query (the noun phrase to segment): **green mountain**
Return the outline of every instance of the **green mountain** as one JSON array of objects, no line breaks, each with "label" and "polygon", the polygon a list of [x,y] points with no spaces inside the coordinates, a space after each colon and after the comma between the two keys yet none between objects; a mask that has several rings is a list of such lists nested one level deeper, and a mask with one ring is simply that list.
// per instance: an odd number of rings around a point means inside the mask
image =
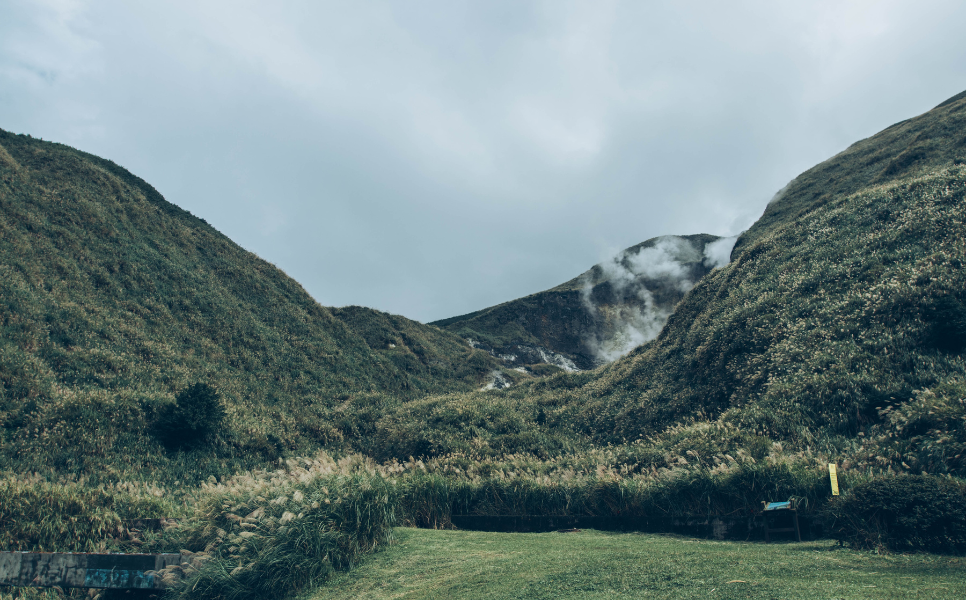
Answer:
[{"label": "green mountain", "polygon": [[226,405],[230,428],[224,432],[222,454],[275,456],[289,449],[348,444],[360,433],[355,414],[346,422],[346,406],[367,406],[434,393],[478,388],[499,362],[450,333],[403,318],[360,307],[324,308],[275,266],[242,249],[205,222],[165,200],[154,188],[114,163],[65,146],[0,131],[0,425],[0,467],[14,465],[80,471],[115,460],[136,465],[165,453],[151,434],[151,420],[181,390],[198,381],[215,387]]},{"label": "green mountain", "polygon": [[[451,332],[363,308],[323,309],[279,270],[234,245],[202,221],[164,201],[150,186],[112,163],[61,146],[0,132],[0,537],[11,549],[204,552],[206,564],[172,592],[183,597],[264,598],[266,591],[294,595],[388,542],[394,523],[446,528],[456,515],[584,517],[648,522],[648,528],[717,517],[750,521],[763,502],[796,496],[802,518],[853,545],[881,550],[963,553],[963,480],[966,468],[966,93],[918,117],[895,125],[802,174],[784,189],[724,260],[731,241],[695,236],[652,239],[552,290],[443,323]],[[587,362],[623,345],[618,332],[660,322],[659,307],[671,312],[657,337],[599,368],[532,379],[461,338],[473,336],[494,354],[528,345],[587,353]],[[173,516],[182,524],[142,538],[125,520]],[[843,495],[832,500],[827,465],[835,462]],[[503,378],[517,384],[497,390]]]},{"label": "green mountain", "polygon": [[579,276],[551,289],[468,314],[441,320],[431,323],[467,339],[476,347],[485,349],[514,367],[550,364],[569,371],[590,369],[613,360],[657,336],[674,307],[691,287],[714,267],[726,264],[733,240],[705,234],[685,236],[665,236],[651,239],[626,249],[609,260],[594,266]]},{"label": "green mountain", "polygon": [[[594,454],[624,468],[672,468],[698,456],[766,458],[774,448],[876,469],[966,474],[966,242],[966,95],[959,95],[923,115],[892,126],[808,171],[789,184],[732,250],[730,263],[718,258],[726,241],[706,235],[649,239],[553,290],[438,323],[448,331],[362,308],[329,309],[319,306],[291,279],[163,199],[144,182],[110,162],[61,146],[5,133],[0,135],[2,291],[0,457],[9,468],[88,472],[101,467],[132,473],[175,464],[198,477],[316,448],[357,449],[383,460],[449,455],[449,468],[466,471],[482,457],[526,453],[547,459],[614,443]],[[228,426],[212,448],[167,455],[151,430],[176,393],[198,380],[215,386],[226,401]],[[620,329],[656,307],[671,313],[656,337],[600,368],[532,379],[506,366],[522,364],[542,373],[525,346],[592,367],[621,345]],[[498,376],[518,383],[506,389],[476,390]],[[516,361],[493,357],[519,351]],[[471,349],[465,337],[487,351]]]},{"label": "green mountain", "polygon": [[758,240],[806,215],[836,198],[852,194],[879,185],[927,173],[952,161],[963,159],[966,146],[966,132],[962,131],[960,111],[966,91],[947,100],[925,115],[896,123],[874,136],[855,143],[842,152],[801,174],[783,188],[769,204],[761,217],[737,241],[734,251],[735,256]]},{"label": "green mountain", "polygon": [[[966,267],[966,94],[960,94],[925,114],[888,128],[797,177],[737,244],[729,265],[706,274],[684,297],[657,338],[637,348],[627,356],[592,372],[560,375],[506,390],[428,398],[386,415],[377,433],[396,454],[423,447],[437,453],[468,451],[552,453],[575,444],[641,442],[659,435],[685,449],[716,454],[739,448],[768,448],[774,441],[883,468],[966,474]],[[476,446],[467,445],[458,434],[461,423],[472,423]],[[436,434],[406,424],[439,423]]]}]

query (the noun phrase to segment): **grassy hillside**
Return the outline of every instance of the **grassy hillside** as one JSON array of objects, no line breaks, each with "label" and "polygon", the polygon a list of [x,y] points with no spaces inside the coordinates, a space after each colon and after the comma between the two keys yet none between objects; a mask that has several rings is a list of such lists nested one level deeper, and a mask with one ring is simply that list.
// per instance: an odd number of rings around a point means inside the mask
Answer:
[{"label": "grassy hillside", "polygon": [[842,152],[799,175],[777,194],[760,218],[738,239],[733,252],[735,257],[761,239],[839,197],[850,195],[865,189],[900,179],[919,176],[954,161],[960,163],[966,162],[966,134],[962,126],[965,118],[963,100],[966,96],[964,92],[941,103],[933,110],[918,117],[899,122],[871,137],[855,143]]},{"label": "grassy hillside", "polygon": [[72,148],[0,131],[0,431],[0,468],[88,472],[105,465],[124,470],[148,467],[163,460],[164,450],[150,434],[151,419],[183,389],[196,381],[215,386],[226,404],[230,426],[221,434],[219,456],[267,459],[290,449],[354,443],[355,415],[344,419],[344,406],[399,401],[433,392],[475,389],[497,362],[452,334],[399,317],[360,307],[324,309],[279,269],[241,248],[203,221],[163,199],[151,186],[115,164]]},{"label": "grassy hillside", "polygon": [[[966,97],[959,97],[864,142],[866,151],[888,163],[903,151],[893,145],[894,130],[935,132],[922,158],[931,168],[886,169],[867,187],[839,192],[833,187],[807,214],[772,215],[770,228],[736,252],[730,265],[710,272],[684,297],[659,337],[622,359],[592,372],[557,376],[509,390],[431,398],[399,407],[384,419],[380,432],[399,449],[419,447],[431,438],[436,452],[466,451],[469,446],[451,431],[456,423],[472,423],[477,446],[501,451],[554,452],[553,443],[542,450],[540,436],[611,443],[650,439],[654,443],[653,463],[660,467],[692,450],[706,457],[743,449],[763,456],[772,442],[841,457],[876,468],[966,474],[966,429],[964,422],[966,322],[966,245],[963,234],[966,217],[966,166],[961,164],[966,127]],[[442,423],[434,434],[409,423]],[[841,160],[836,156],[810,173],[833,167]]]},{"label": "grassy hillside", "polygon": [[966,214],[966,168],[954,166],[921,177],[831,200],[801,221],[779,229],[743,252],[731,266],[709,275],[681,304],[658,341],[637,350],[629,359],[602,372],[584,392],[598,429],[629,437],[698,413],[716,416],[725,412],[744,428],[781,438],[808,439],[808,432],[820,429],[851,436],[882,420],[878,409],[911,401],[919,390],[960,384],[964,363],[959,350],[937,340],[962,317],[964,274],[961,266],[966,257],[961,225]]},{"label": "grassy hillside", "polygon": [[[445,455],[486,456],[523,452],[545,458],[586,450],[595,444],[637,443],[632,459],[655,468],[669,467],[688,452],[766,456],[773,442],[879,467],[964,474],[966,443],[964,416],[966,324],[963,145],[966,134],[966,97],[956,97],[924,115],[889,128],[797,178],[725,266],[708,272],[700,256],[713,238],[687,240],[697,254],[682,264],[708,273],[687,293],[657,338],[596,371],[557,375],[502,391],[472,392],[497,363],[485,353],[471,351],[457,336],[362,308],[323,309],[276,269],[238,248],[211,228],[161,199],[150,187],[114,165],[64,147],[4,133],[3,150],[3,317],[3,455],[11,465],[29,466],[34,451],[45,448],[44,466],[82,472],[125,449],[153,442],[148,427],[153,415],[190,381],[215,383],[228,401],[230,429],[222,449],[201,458],[231,467],[221,456],[274,458],[290,450],[324,446],[360,449],[382,459]],[[616,266],[601,267],[550,291],[446,323],[446,328],[489,335],[495,346],[521,339],[543,343],[567,328],[547,307],[572,305],[584,294],[602,307]],[[800,211],[774,212],[801,194],[811,174],[847,170],[853,182],[840,189],[833,185]],[[860,150],[883,167],[863,180],[842,162]],[[913,135],[919,158],[902,168],[900,137]],[[654,249],[661,241],[649,241],[622,254],[615,266]],[[155,460],[138,453],[118,468],[138,470]],[[647,289],[652,299],[662,298],[660,288]],[[547,322],[546,329],[522,327]]]},{"label": "grassy hillside", "polygon": [[626,249],[609,261],[597,265],[575,278],[551,289],[468,314],[441,320],[431,323],[467,339],[507,360],[512,366],[551,363],[569,369],[590,369],[614,359],[631,347],[654,336],[689,288],[715,266],[706,255],[706,247],[722,238],[705,234],[684,236],[667,236],[651,239]]},{"label": "grassy hillside", "polygon": [[[921,151],[913,169],[884,166],[864,188],[857,173],[847,187],[827,186],[820,196],[823,200],[804,213],[767,214],[734,255],[732,264],[706,277],[680,304],[659,339],[604,371],[581,392],[589,405],[582,409],[598,431],[631,438],[687,416],[722,414],[745,430],[808,443],[817,430],[852,436],[884,421],[879,409],[904,407],[927,391],[962,399],[965,285],[963,223],[966,216],[966,146],[966,96],[959,96],[924,115],[892,127],[847,151],[864,153],[887,165],[898,165],[909,148],[896,146],[897,135],[913,136]],[[795,179],[795,186],[819,173],[844,168],[841,154]],[[797,189],[790,187],[779,206]]]}]

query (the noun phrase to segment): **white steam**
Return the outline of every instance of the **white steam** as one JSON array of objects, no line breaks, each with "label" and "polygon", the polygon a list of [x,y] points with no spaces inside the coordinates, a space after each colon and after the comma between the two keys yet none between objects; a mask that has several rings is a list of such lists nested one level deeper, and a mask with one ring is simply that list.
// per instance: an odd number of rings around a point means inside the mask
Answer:
[{"label": "white steam", "polygon": [[499,370],[493,370],[488,374],[487,381],[480,389],[480,391],[487,391],[497,389],[497,390],[511,387],[512,382],[505,377]]},{"label": "white steam", "polygon": [[[577,372],[581,370],[572,360],[563,355],[541,346],[525,344],[516,345],[517,351],[522,353],[524,360],[539,358],[537,362],[541,362],[555,366],[567,372]],[[492,356],[501,360],[505,363],[515,363],[520,357],[516,354],[504,354],[498,353],[478,341],[467,337],[466,341],[472,348],[484,350]],[[492,379],[498,375],[502,378],[497,370],[490,374],[491,381],[482,389],[501,389],[511,384],[501,385],[499,381]]]},{"label": "white steam", "polygon": [[598,316],[610,321],[610,326],[604,334],[588,339],[587,343],[597,360],[602,363],[612,362],[644,343],[657,337],[665,324],[672,311],[656,305],[650,292],[642,287],[638,294],[644,305],[625,305],[615,308],[590,306],[589,310],[595,311]]},{"label": "white steam", "polygon": [[[657,337],[674,309],[675,302],[668,303],[666,299],[671,292],[678,299],[696,284],[695,266],[702,264],[708,269],[727,265],[737,236],[719,239],[706,245],[703,250],[687,239],[676,236],[666,236],[658,239],[654,245],[631,252],[625,251],[598,265],[602,276],[598,281],[609,281],[614,297],[611,302],[594,302],[593,293],[594,282],[591,277],[585,278],[581,296],[584,306],[600,325],[597,334],[586,340],[587,346],[600,363],[612,362],[640,345]],[[665,304],[659,304],[652,289],[664,290]]]},{"label": "white steam", "polygon": [[730,261],[730,256],[738,237],[737,235],[731,237],[721,238],[706,245],[704,252],[704,264],[711,269],[726,266]]},{"label": "white steam", "polygon": [[533,348],[538,354],[543,362],[557,367],[567,372],[579,372],[580,370],[573,361],[562,355],[546,349],[542,347],[535,347]]},{"label": "white steam", "polygon": [[635,280],[642,278],[655,280],[666,279],[675,281],[682,292],[688,292],[695,283],[688,277],[689,271],[683,263],[700,260],[701,254],[688,240],[674,236],[664,236],[654,246],[640,249],[635,255],[625,256],[624,261],[628,266],[627,271],[635,276]]}]

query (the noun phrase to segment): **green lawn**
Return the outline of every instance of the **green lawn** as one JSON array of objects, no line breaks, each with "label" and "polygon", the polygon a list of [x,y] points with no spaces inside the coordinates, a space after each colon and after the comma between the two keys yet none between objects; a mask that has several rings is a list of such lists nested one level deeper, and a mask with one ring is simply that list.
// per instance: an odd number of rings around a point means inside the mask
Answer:
[{"label": "green lawn", "polygon": [[340,574],[303,598],[314,600],[330,600],[350,598],[470,600],[480,598],[538,599],[657,598],[742,598],[781,599],[894,598],[966,598],[966,558],[929,555],[878,555],[838,548],[834,542],[782,543],[719,542],[648,534],[614,534],[589,530],[572,533],[519,534],[426,530],[397,528],[397,543],[390,549],[376,554],[350,573]]}]

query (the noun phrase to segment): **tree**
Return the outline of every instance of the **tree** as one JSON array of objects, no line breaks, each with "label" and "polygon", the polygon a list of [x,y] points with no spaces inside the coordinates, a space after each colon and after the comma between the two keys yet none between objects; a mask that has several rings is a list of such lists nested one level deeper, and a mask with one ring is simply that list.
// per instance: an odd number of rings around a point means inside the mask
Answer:
[{"label": "tree", "polygon": [[154,433],[164,445],[170,449],[182,449],[210,444],[220,430],[226,415],[224,407],[216,389],[205,383],[195,383],[177,394],[175,403],[166,405],[159,413],[154,425]]},{"label": "tree", "polygon": [[934,345],[941,350],[952,353],[959,353],[966,349],[966,308],[955,296],[950,295],[937,298],[927,312],[927,320],[931,322],[931,340]]}]

